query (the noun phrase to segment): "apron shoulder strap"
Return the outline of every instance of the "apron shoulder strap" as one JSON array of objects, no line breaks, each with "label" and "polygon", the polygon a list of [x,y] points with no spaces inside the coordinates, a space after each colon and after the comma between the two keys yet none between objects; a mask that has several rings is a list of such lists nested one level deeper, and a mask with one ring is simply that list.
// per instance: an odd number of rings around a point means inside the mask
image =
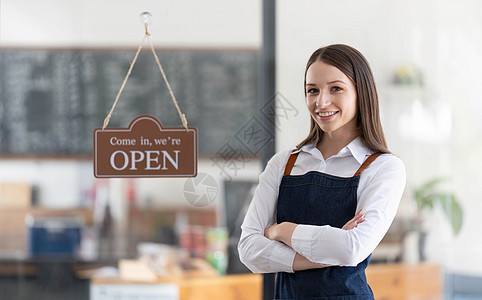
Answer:
[{"label": "apron shoulder strap", "polygon": [[[295,153],[292,153],[289,158],[286,165],[284,173],[284,176],[286,176],[290,174],[296,160],[299,154],[299,152]],[[294,149],[292,152],[296,151],[298,149]]]},{"label": "apron shoulder strap", "polygon": [[367,158],[356,172],[354,175],[355,176],[356,176],[360,175],[362,171],[366,168],[378,157],[383,153],[374,153]]}]

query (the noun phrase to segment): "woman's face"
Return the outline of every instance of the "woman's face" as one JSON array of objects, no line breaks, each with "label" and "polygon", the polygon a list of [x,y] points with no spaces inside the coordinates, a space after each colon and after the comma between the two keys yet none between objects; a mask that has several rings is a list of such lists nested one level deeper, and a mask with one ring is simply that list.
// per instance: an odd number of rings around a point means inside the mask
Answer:
[{"label": "woman's face", "polygon": [[346,136],[351,136],[356,132],[357,126],[356,113],[357,115],[357,97],[355,85],[346,75],[337,68],[321,61],[316,61],[307,69],[305,90],[306,92],[306,103],[311,116],[325,133]]}]

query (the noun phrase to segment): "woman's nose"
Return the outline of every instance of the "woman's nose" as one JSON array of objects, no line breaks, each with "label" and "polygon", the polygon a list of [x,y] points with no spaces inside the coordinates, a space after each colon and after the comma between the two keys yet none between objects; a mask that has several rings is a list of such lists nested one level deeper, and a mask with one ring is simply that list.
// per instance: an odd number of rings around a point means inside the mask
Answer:
[{"label": "woman's nose", "polygon": [[316,101],[316,106],[320,108],[323,108],[329,106],[331,103],[329,95],[327,95],[324,93],[320,93],[317,98]]}]

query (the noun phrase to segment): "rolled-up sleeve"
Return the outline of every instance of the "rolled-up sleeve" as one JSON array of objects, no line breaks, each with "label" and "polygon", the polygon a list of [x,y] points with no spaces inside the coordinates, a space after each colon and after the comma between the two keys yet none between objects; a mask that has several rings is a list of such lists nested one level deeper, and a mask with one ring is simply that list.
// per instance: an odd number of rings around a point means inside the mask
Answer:
[{"label": "rolled-up sleeve", "polygon": [[291,151],[287,150],[275,155],[268,163],[265,170],[259,177],[259,182],[241,227],[242,232],[238,246],[238,250],[241,261],[254,273],[293,272],[293,261],[296,253],[294,250],[283,243],[269,239],[264,236],[264,230],[270,226],[276,223],[276,212],[278,192],[283,170]]},{"label": "rolled-up sleeve", "polygon": [[387,154],[381,156],[368,168],[361,175],[358,193],[358,201],[357,210],[362,209],[366,213],[365,220],[352,230],[345,230],[328,226],[298,225],[293,233],[291,241],[293,249],[314,263],[345,266],[356,266],[372,253],[387,232],[395,216],[405,187],[406,177],[405,169],[401,160],[393,155]]}]

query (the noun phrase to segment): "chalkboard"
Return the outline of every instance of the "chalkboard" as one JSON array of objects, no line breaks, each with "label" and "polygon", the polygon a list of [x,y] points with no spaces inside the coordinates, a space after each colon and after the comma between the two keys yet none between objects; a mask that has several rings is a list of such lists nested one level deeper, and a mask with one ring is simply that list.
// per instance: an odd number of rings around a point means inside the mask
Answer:
[{"label": "chalkboard", "polygon": [[[0,98],[0,154],[39,155],[90,155],[92,151],[92,135],[95,128],[101,127],[123,81],[135,53],[135,49],[62,50],[2,49],[0,53]],[[258,50],[172,50],[156,49],[157,53],[182,111],[187,117],[189,124],[198,128],[199,154],[205,156],[214,155],[226,141],[232,140],[245,123],[258,113]],[[150,50],[143,50],[140,55],[109,123],[109,127],[127,127],[132,119],[141,114],[149,114],[158,118],[166,126],[182,127],[182,123]],[[233,143],[239,152],[247,154],[247,149]]]}]

